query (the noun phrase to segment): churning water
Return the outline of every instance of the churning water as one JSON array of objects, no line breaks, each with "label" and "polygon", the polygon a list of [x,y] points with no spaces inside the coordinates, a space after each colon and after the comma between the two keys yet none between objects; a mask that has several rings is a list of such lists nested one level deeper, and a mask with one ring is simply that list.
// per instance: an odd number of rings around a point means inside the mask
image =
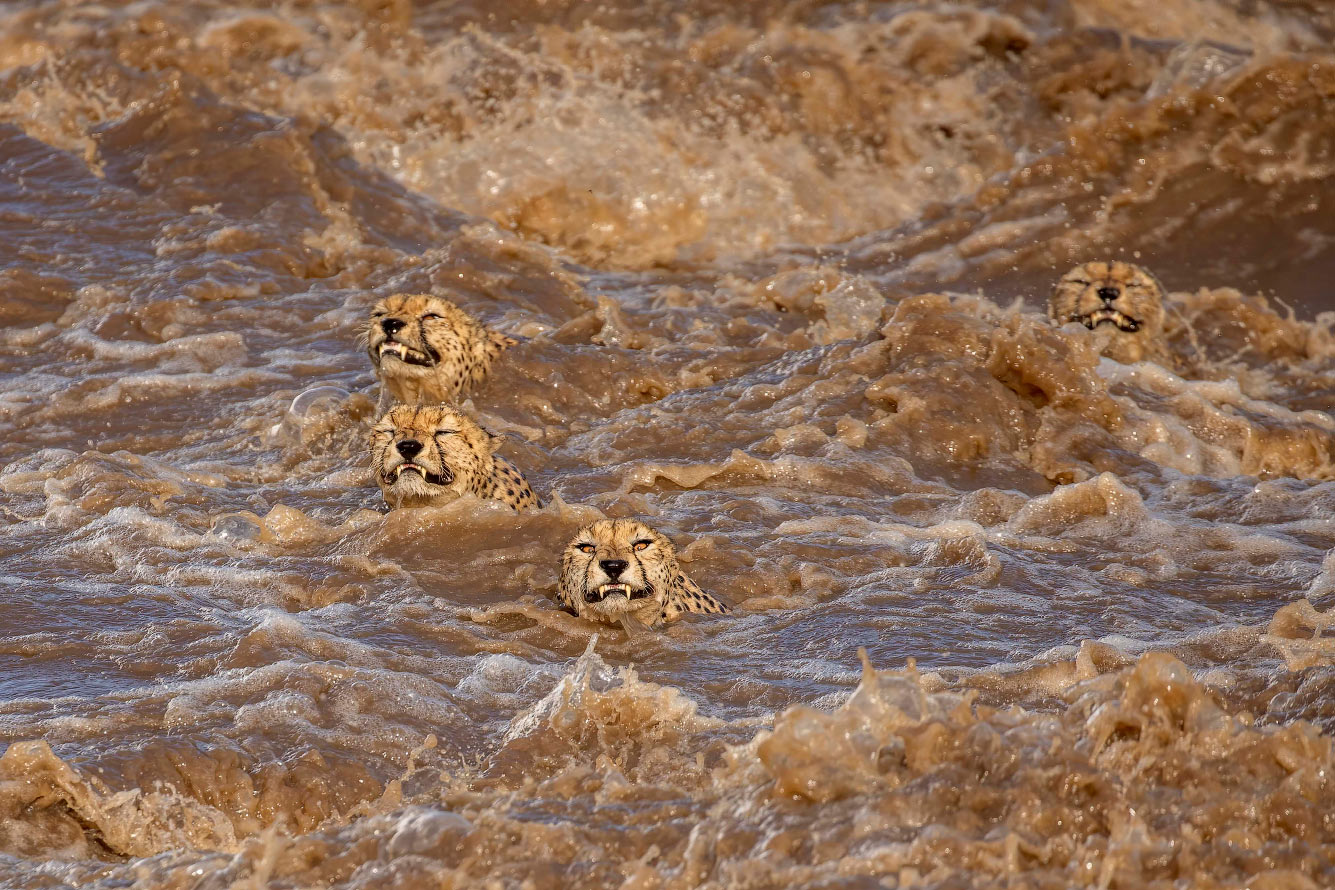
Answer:
[{"label": "churning water", "polygon": [[[1335,886],[1335,432],[1335,11],[1319,0],[923,0],[919,2],[287,2],[31,0],[0,5],[0,426],[0,886],[13,887],[963,888]],[[374,301],[395,292],[437,292],[520,342],[466,403],[549,504],[532,515],[477,501],[385,513],[364,452],[380,394],[356,338]],[[556,610],[557,555],[578,525],[601,516],[640,516],[674,538],[690,575],[737,610],[627,637]],[[1105,256],[1143,263],[1169,288],[1168,365],[1101,360],[1088,331],[1048,324],[1042,307],[1057,275]]]}]

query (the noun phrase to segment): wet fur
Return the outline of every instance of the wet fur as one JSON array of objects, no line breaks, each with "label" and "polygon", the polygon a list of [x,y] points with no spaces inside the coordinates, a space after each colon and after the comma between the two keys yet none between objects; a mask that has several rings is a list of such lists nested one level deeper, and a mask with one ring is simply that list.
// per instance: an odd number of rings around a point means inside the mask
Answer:
[{"label": "wet fur", "polygon": [[[647,627],[674,620],[684,613],[722,614],[731,611],[729,606],[702,590],[681,571],[672,542],[665,536],[635,519],[600,520],[579,530],[562,555],[558,597],[567,610],[584,618],[614,624],[628,617]],[[605,560],[621,560],[629,564],[617,580],[625,581],[631,589],[631,597],[616,593],[599,599],[598,588],[612,580],[598,564]],[[639,551],[634,547],[637,542],[650,542]],[[592,546],[593,552],[587,553],[580,549],[581,545]]]},{"label": "wet fur", "polygon": [[[420,406],[402,405],[390,410],[375,426],[370,441],[372,466],[386,503],[389,507],[440,505],[470,493],[482,498],[498,500],[518,511],[541,508],[541,503],[520,471],[507,461],[493,454],[500,441],[459,411],[445,406]],[[420,442],[423,450],[408,461],[397,449],[397,443],[410,439]],[[403,464],[418,464],[425,473],[398,470]],[[443,484],[429,482],[426,473],[448,478]]]},{"label": "wet fur", "polygon": [[[377,303],[373,308],[363,335],[373,367],[384,388],[393,399],[405,404],[437,404],[454,402],[467,388],[482,383],[497,355],[517,342],[511,338],[487,329],[448,300],[425,294],[396,294]],[[385,321],[399,321],[403,326],[391,335],[384,328]],[[405,348],[405,355],[398,355],[393,350],[398,347]]]},{"label": "wet fur", "polygon": [[[1049,316],[1059,324],[1075,322],[1093,329],[1100,340],[1100,351],[1109,357],[1125,363],[1161,358],[1163,349],[1161,339],[1165,318],[1163,287],[1154,276],[1140,266],[1120,261],[1086,263],[1073,269],[1060,279],[1049,301]],[[1118,297],[1109,303],[1099,295],[1101,288],[1118,291]],[[1118,316],[1117,320],[1098,317],[1109,314],[1108,309]],[[1129,324],[1135,330],[1122,329]]]}]

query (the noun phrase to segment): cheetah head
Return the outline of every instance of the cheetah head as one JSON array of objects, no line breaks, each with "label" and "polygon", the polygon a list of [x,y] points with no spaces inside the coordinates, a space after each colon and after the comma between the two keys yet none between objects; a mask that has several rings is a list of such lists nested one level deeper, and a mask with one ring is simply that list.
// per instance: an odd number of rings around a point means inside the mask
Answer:
[{"label": "cheetah head", "polygon": [[402,405],[389,410],[374,427],[371,438],[372,465],[386,504],[392,507],[438,505],[447,503],[465,494],[482,490],[494,467],[493,452],[499,443],[494,437],[462,413],[445,406],[414,406]]},{"label": "cheetah head", "polygon": [[[1049,301],[1049,316],[1060,324],[1074,321],[1094,331],[1108,330],[1112,331],[1111,349],[1104,349],[1115,358],[1125,355],[1131,360],[1138,360],[1144,352],[1143,344],[1158,337],[1164,325],[1164,291],[1158,280],[1139,266],[1119,261],[1086,263],[1073,269],[1061,278]],[[1141,347],[1132,349],[1133,341]]]},{"label": "cheetah head", "polygon": [[674,547],[664,535],[635,519],[600,520],[580,529],[562,554],[560,584],[563,599],[582,617],[614,624],[626,616],[638,618],[643,624],[653,624],[661,612],[680,570]]},{"label": "cheetah head", "polygon": [[488,330],[448,300],[425,294],[395,294],[374,305],[364,333],[368,354],[378,376],[396,398],[405,402],[436,402],[452,400],[469,381],[479,355],[497,351],[515,343],[512,339]]}]

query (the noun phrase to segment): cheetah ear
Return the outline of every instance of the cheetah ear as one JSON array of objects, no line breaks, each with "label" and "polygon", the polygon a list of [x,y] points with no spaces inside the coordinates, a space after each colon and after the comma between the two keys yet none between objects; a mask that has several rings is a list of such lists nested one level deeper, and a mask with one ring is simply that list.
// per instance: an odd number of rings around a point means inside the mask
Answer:
[{"label": "cheetah ear", "polygon": [[495,453],[504,441],[504,437],[493,433],[486,429],[482,428],[488,450],[491,453]]}]

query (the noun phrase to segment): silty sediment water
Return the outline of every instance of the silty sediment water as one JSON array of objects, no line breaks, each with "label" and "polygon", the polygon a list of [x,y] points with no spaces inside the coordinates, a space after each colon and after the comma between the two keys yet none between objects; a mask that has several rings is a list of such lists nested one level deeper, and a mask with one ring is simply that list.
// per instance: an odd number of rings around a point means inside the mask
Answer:
[{"label": "silty sediment water", "polygon": [[[1335,315],[1335,19],[1322,3],[1197,0],[873,4],[581,3],[78,3],[50,0],[0,8],[0,423],[0,745],[0,884],[15,887],[1067,887],[1317,887],[1335,884],[1331,600],[1335,587]],[[379,396],[357,337],[376,297],[434,291],[519,339],[468,404],[550,505],[531,516],[476,502],[385,514],[364,453]],[[578,525],[603,515],[641,515],[673,538],[692,577],[738,607],[728,618],[688,620],[636,639],[562,615],[553,603],[558,553]],[[1176,367],[1101,362],[1087,331],[1049,326],[1041,310],[1054,280],[1077,263],[1108,256],[1144,263],[1172,291],[1165,337]]]}]

